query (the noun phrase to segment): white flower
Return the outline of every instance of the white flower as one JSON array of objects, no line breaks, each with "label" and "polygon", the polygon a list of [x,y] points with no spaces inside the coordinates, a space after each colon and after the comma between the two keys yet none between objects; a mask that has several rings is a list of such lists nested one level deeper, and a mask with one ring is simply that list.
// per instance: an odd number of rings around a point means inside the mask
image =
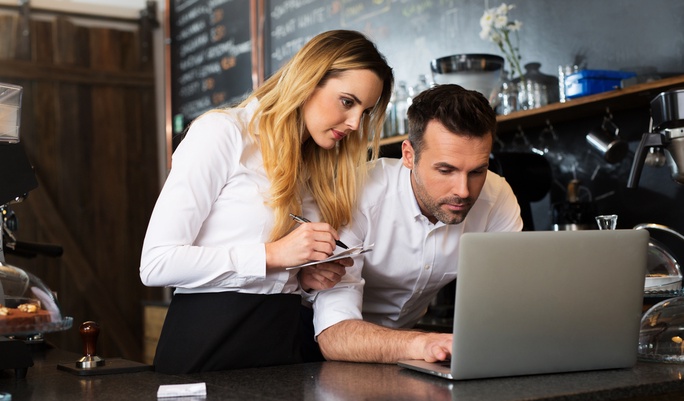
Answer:
[{"label": "white flower", "polygon": [[517,21],[517,20],[510,23],[509,24],[508,29],[513,32],[514,31],[519,31],[523,25],[521,21]]},{"label": "white flower", "polygon": [[512,4],[501,3],[498,7],[490,8],[485,10],[480,20],[481,31],[479,35],[482,40],[488,40],[496,44],[503,53],[508,61],[511,65],[511,78],[515,77],[516,73],[521,77],[523,76],[520,66],[521,57],[517,46],[514,47],[511,43],[510,33],[515,31],[516,37],[522,26],[522,22],[515,20],[509,20],[508,13],[516,6]]},{"label": "white flower", "polygon": [[492,10],[486,10],[480,20],[480,25],[483,30],[488,29],[492,27],[495,16],[491,11]]},{"label": "white flower", "polygon": [[495,13],[499,15],[505,15],[516,6],[514,5],[508,5],[505,3],[501,3],[498,8],[491,10],[495,10]]},{"label": "white flower", "polygon": [[498,29],[505,29],[508,24],[508,17],[505,15],[498,15],[494,20],[494,27]]}]

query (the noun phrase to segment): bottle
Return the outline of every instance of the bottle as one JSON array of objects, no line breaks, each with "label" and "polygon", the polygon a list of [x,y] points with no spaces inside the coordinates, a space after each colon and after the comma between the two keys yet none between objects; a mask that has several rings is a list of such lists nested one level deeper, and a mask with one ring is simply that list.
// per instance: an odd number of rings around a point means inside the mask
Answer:
[{"label": "bottle", "polygon": [[502,82],[499,92],[497,95],[496,108],[497,115],[507,115],[514,111],[518,110],[518,93],[517,86],[508,78],[508,71],[504,70],[503,69],[501,78]]},{"label": "bottle", "polygon": [[383,126],[383,130],[381,138],[387,138],[396,135],[396,97],[394,92],[393,92],[388,103],[386,111],[385,120]]},{"label": "bottle", "polygon": [[398,86],[395,92],[396,127],[396,135],[402,135],[407,134],[408,130],[407,112],[411,100],[406,82],[404,81],[399,81]]},{"label": "bottle", "polygon": [[414,85],[408,88],[409,90],[409,95],[412,99],[419,94],[425,90],[429,88],[429,86],[427,80],[427,76],[424,74],[420,74],[418,77],[418,82]]}]

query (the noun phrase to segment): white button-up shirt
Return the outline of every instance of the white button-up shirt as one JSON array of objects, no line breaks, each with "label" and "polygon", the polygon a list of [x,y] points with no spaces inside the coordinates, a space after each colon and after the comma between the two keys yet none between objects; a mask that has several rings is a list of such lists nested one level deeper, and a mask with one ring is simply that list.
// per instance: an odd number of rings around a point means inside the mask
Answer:
[{"label": "white button-up shirt", "polygon": [[316,335],[340,321],[351,319],[361,319],[392,328],[411,328],[426,312],[429,304],[440,289],[456,277],[460,235],[465,232],[508,231],[519,231],[523,228],[519,206],[510,186],[503,178],[490,171],[479,197],[463,222],[457,225],[433,224],[421,213],[410,183],[410,170],[404,167],[400,159],[380,159],[372,170],[360,197],[359,204],[351,225],[340,231],[341,240],[349,246],[374,244],[373,251],[354,258],[355,264],[347,269],[347,273],[341,282],[332,289],[311,294],[315,312],[314,323]]},{"label": "white button-up shirt", "polygon": [[[269,194],[270,183],[265,173],[259,145],[248,135],[246,127],[258,104],[256,100],[243,109],[234,109],[206,114],[195,121],[173,155],[171,170],[154,208],[144,242],[141,260],[140,275],[144,285],[176,287],[176,292],[183,293],[234,291],[265,294],[272,293],[292,293],[298,291],[297,271],[266,272],[265,246],[274,223],[273,210],[265,204]],[[320,216],[310,193],[302,192],[304,215],[313,220]]]}]

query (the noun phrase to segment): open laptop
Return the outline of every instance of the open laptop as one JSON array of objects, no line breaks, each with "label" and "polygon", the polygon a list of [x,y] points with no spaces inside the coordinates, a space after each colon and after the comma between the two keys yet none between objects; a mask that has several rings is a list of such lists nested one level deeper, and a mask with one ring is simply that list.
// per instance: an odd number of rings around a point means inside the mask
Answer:
[{"label": "open laptop", "polygon": [[647,230],[590,230],[586,231],[536,231],[505,233],[467,233],[462,236],[458,261],[453,332],[452,358],[450,362],[432,363],[411,360],[398,362],[401,366],[456,380],[632,367],[636,363],[638,340],[643,301],[649,235]]}]

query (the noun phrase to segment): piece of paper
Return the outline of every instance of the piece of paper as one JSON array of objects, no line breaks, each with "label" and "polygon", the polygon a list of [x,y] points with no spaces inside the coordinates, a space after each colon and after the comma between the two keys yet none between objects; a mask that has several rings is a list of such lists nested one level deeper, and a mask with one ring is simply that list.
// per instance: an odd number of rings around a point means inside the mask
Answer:
[{"label": "piece of paper", "polygon": [[361,244],[362,245],[355,246],[341,252],[333,255],[325,260],[315,261],[309,262],[295,266],[287,268],[286,270],[298,269],[304,267],[332,261],[348,257],[354,257],[362,254],[368,252],[372,251],[374,244],[365,247]]},{"label": "piece of paper", "polygon": [[160,385],[158,391],[157,396],[158,398],[173,397],[200,396],[206,396],[206,383],[202,382],[202,383],[183,384],[171,385]]}]

